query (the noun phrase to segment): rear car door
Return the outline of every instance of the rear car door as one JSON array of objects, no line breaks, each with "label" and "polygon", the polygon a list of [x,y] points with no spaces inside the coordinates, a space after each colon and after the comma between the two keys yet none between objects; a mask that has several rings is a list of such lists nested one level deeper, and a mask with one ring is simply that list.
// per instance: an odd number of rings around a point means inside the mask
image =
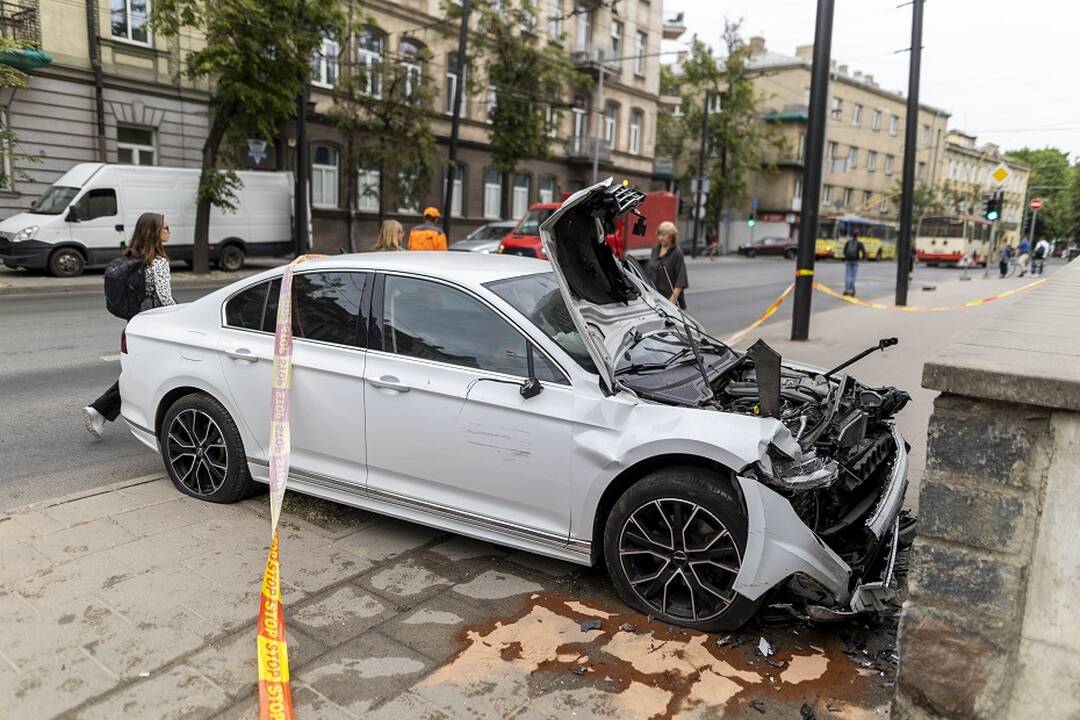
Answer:
[{"label": "rear car door", "polygon": [[[364,429],[364,370],[366,359],[361,329],[367,325],[362,309],[371,274],[354,271],[320,271],[295,274],[293,282],[293,324],[294,342],[290,413],[293,468],[342,479],[362,487],[366,477],[366,449]],[[274,342],[274,330],[280,287],[280,278],[244,290],[227,301],[220,352],[223,371],[234,402],[251,437],[255,437],[258,447],[247,450],[264,462],[267,458],[270,417],[270,379]]]},{"label": "rear car door", "polygon": [[387,274],[375,286],[367,367],[366,424],[369,475],[368,486],[372,497],[394,503],[418,506],[471,524],[512,531],[536,541],[565,545],[569,532],[572,390],[560,368],[534,347],[535,374],[544,388],[539,395],[525,399],[519,389],[527,374],[527,337],[491,304],[463,288],[436,279]]}]

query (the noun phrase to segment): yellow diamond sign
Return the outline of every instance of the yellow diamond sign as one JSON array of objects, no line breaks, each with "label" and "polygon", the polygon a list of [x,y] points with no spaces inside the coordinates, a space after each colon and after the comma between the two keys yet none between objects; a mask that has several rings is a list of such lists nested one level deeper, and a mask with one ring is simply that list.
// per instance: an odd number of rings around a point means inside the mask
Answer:
[{"label": "yellow diamond sign", "polygon": [[1010,172],[1005,164],[1000,164],[991,172],[990,177],[999,185],[1003,184],[1008,179]]}]

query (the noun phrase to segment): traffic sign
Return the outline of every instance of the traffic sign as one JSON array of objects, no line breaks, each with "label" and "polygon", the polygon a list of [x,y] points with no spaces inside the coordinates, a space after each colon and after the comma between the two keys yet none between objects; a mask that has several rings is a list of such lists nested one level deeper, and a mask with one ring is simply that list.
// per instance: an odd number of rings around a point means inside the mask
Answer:
[{"label": "traffic sign", "polygon": [[1005,183],[1010,176],[1011,172],[1005,163],[1000,163],[990,172],[990,178],[999,186]]},{"label": "traffic sign", "polygon": [[[708,193],[710,189],[710,178],[704,178],[700,181],[701,185],[700,192],[704,194]],[[699,181],[696,177],[691,180],[691,191],[695,193],[699,192]]]},{"label": "traffic sign", "polygon": [[1043,202],[1041,198],[1037,197],[1033,197],[1030,202],[1029,208],[1033,211],[1037,211],[1041,209]]},{"label": "traffic sign", "polygon": [[758,196],[754,196],[752,199],[752,207],[755,211],[759,208],[760,204],[760,200]]}]

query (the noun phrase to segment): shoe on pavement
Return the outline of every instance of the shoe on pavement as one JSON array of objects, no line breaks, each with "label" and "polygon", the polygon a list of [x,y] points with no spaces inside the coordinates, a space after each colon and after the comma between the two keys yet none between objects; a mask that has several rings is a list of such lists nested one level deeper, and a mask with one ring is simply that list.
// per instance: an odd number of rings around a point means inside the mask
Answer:
[{"label": "shoe on pavement", "polygon": [[105,422],[105,418],[100,413],[90,406],[83,408],[84,423],[87,430],[93,436],[99,440],[102,436],[102,432]]}]

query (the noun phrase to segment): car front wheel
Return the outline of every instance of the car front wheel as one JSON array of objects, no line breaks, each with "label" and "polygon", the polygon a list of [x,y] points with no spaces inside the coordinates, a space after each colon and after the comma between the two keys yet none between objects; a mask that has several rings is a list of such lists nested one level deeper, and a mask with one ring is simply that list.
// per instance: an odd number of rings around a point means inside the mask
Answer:
[{"label": "car front wheel", "polygon": [[226,410],[217,400],[203,393],[196,393],[182,397],[173,403],[167,411],[161,426],[159,442],[164,463],[170,478],[178,490],[190,496],[215,503],[231,503],[247,497],[256,487],[248,472],[246,457],[239,431]]},{"label": "car front wheel", "polygon": [[727,479],[698,467],[673,467],[655,471],[632,486],[619,498],[605,522],[604,549],[609,575],[624,602],[643,613],[672,624],[712,632],[734,630],[753,616],[758,604],[736,593],[733,588],[745,551],[747,524],[743,507]]}]

